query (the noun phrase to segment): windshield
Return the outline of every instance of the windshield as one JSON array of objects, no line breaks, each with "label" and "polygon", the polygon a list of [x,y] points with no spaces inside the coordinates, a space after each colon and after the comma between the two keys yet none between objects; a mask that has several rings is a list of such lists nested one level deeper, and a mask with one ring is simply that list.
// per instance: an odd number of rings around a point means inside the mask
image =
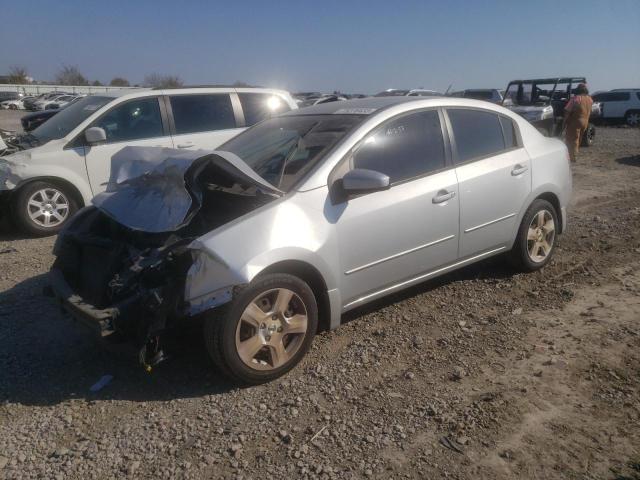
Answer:
[{"label": "windshield", "polygon": [[336,143],[366,117],[362,115],[326,114],[328,115],[304,115],[277,117],[266,120],[236,137],[220,147],[219,150],[233,152],[264,179],[281,190],[288,191],[313,168]]},{"label": "windshield", "polygon": [[553,100],[566,100],[568,94],[566,89],[563,90],[563,86],[552,83],[542,83],[528,82],[526,83],[515,83],[509,84],[508,88],[505,94],[505,99],[511,100],[514,105],[526,106],[543,105],[550,103]]},{"label": "windshield", "polygon": [[44,143],[54,139],[59,139],[64,137],[68,134],[82,122],[96,111],[114,99],[114,97],[88,96],[70,104],[65,108],[30,133],[41,143]]}]

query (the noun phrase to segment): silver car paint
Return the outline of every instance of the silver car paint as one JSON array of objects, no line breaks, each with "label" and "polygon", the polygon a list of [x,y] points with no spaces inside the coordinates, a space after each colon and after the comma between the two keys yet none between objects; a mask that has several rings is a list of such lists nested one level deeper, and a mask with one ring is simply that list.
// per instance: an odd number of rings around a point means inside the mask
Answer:
[{"label": "silver car paint", "polygon": [[[324,280],[330,305],[330,328],[338,327],[341,313],[381,296],[510,249],[526,209],[537,196],[550,193],[557,197],[562,214],[562,224],[566,225],[566,207],[571,191],[571,175],[564,144],[554,139],[545,138],[524,119],[504,108],[479,101],[448,98],[414,99],[405,97],[364,99],[341,103],[341,108],[372,108],[379,109],[341,143],[295,191],[212,231],[192,243],[194,262],[187,277],[185,296],[193,314],[232,300],[234,286],[248,283],[263,270],[282,262],[300,262],[315,270]],[[524,147],[394,186],[388,190],[369,194],[336,204],[330,200],[328,180],[333,169],[364,136],[381,123],[397,115],[419,109],[447,106],[460,106],[490,110],[509,117],[517,124]],[[325,103],[293,114],[334,113],[337,107]],[[453,193],[448,200],[437,204],[433,201],[444,192]]]}]

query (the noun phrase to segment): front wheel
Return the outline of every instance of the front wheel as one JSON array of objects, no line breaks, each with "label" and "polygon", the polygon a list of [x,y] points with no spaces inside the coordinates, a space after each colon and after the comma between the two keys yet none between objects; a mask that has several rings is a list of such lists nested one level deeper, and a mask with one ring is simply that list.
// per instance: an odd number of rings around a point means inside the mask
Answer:
[{"label": "front wheel", "polygon": [[310,347],[318,325],[318,313],[316,299],[310,287],[299,278],[288,274],[267,274],[258,277],[247,287],[239,293],[225,313],[218,315],[213,314],[205,320],[204,327],[205,342],[209,354],[216,365],[223,374],[235,381],[244,384],[259,384],[270,381],[283,375],[299,363]]},{"label": "front wheel", "polygon": [[556,211],[552,204],[542,199],[536,199],[526,211],[520,226],[514,246],[511,252],[511,263],[520,270],[531,272],[542,268],[550,261],[556,245],[558,220]]},{"label": "front wheel", "polygon": [[22,231],[33,236],[46,236],[58,233],[67,221],[78,209],[78,204],[71,192],[67,188],[48,182],[36,181],[22,187],[15,195],[13,203],[13,220]]}]

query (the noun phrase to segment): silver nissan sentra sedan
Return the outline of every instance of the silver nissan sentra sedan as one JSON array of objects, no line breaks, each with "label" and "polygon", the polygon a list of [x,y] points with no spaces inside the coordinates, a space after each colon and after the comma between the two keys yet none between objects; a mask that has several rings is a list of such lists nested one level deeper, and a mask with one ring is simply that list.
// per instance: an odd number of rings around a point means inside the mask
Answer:
[{"label": "silver nissan sentra sedan", "polygon": [[522,271],[540,270],[551,259],[559,234],[566,229],[571,177],[566,147],[560,140],[544,137],[523,118],[502,107],[484,102],[457,98],[382,97],[323,104],[270,118],[232,139],[216,151],[193,151],[129,146],[114,155],[108,188],[77,214],[59,236],[54,251],[57,257],[50,275],[52,291],[70,313],[106,336],[126,336],[138,344],[140,361],[148,370],[164,358],[162,337],[165,332],[184,326],[190,318],[202,319],[206,348],[218,368],[237,382],[255,384],[275,379],[294,367],[307,352],[319,327],[338,328],[343,313],[383,296],[503,252]]}]

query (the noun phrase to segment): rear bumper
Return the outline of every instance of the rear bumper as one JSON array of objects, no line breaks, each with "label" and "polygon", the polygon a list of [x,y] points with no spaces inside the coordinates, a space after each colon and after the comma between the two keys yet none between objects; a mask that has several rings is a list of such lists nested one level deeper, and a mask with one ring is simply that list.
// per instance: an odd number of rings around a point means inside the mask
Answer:
[{"label": "rear bumper", "polygon": [[50,272],[49,277],[53,295],[60,303],[64,310],[70,314],[75,319],[79,321],[104,337],[108,336],[115,333],[114,322],[120,312],[118,307],[112,307],[104,309],[99,309],[87,303],[78,295],[74,293],[72,289],[66,281],[62,273],[59,269],[53,268]]}]

